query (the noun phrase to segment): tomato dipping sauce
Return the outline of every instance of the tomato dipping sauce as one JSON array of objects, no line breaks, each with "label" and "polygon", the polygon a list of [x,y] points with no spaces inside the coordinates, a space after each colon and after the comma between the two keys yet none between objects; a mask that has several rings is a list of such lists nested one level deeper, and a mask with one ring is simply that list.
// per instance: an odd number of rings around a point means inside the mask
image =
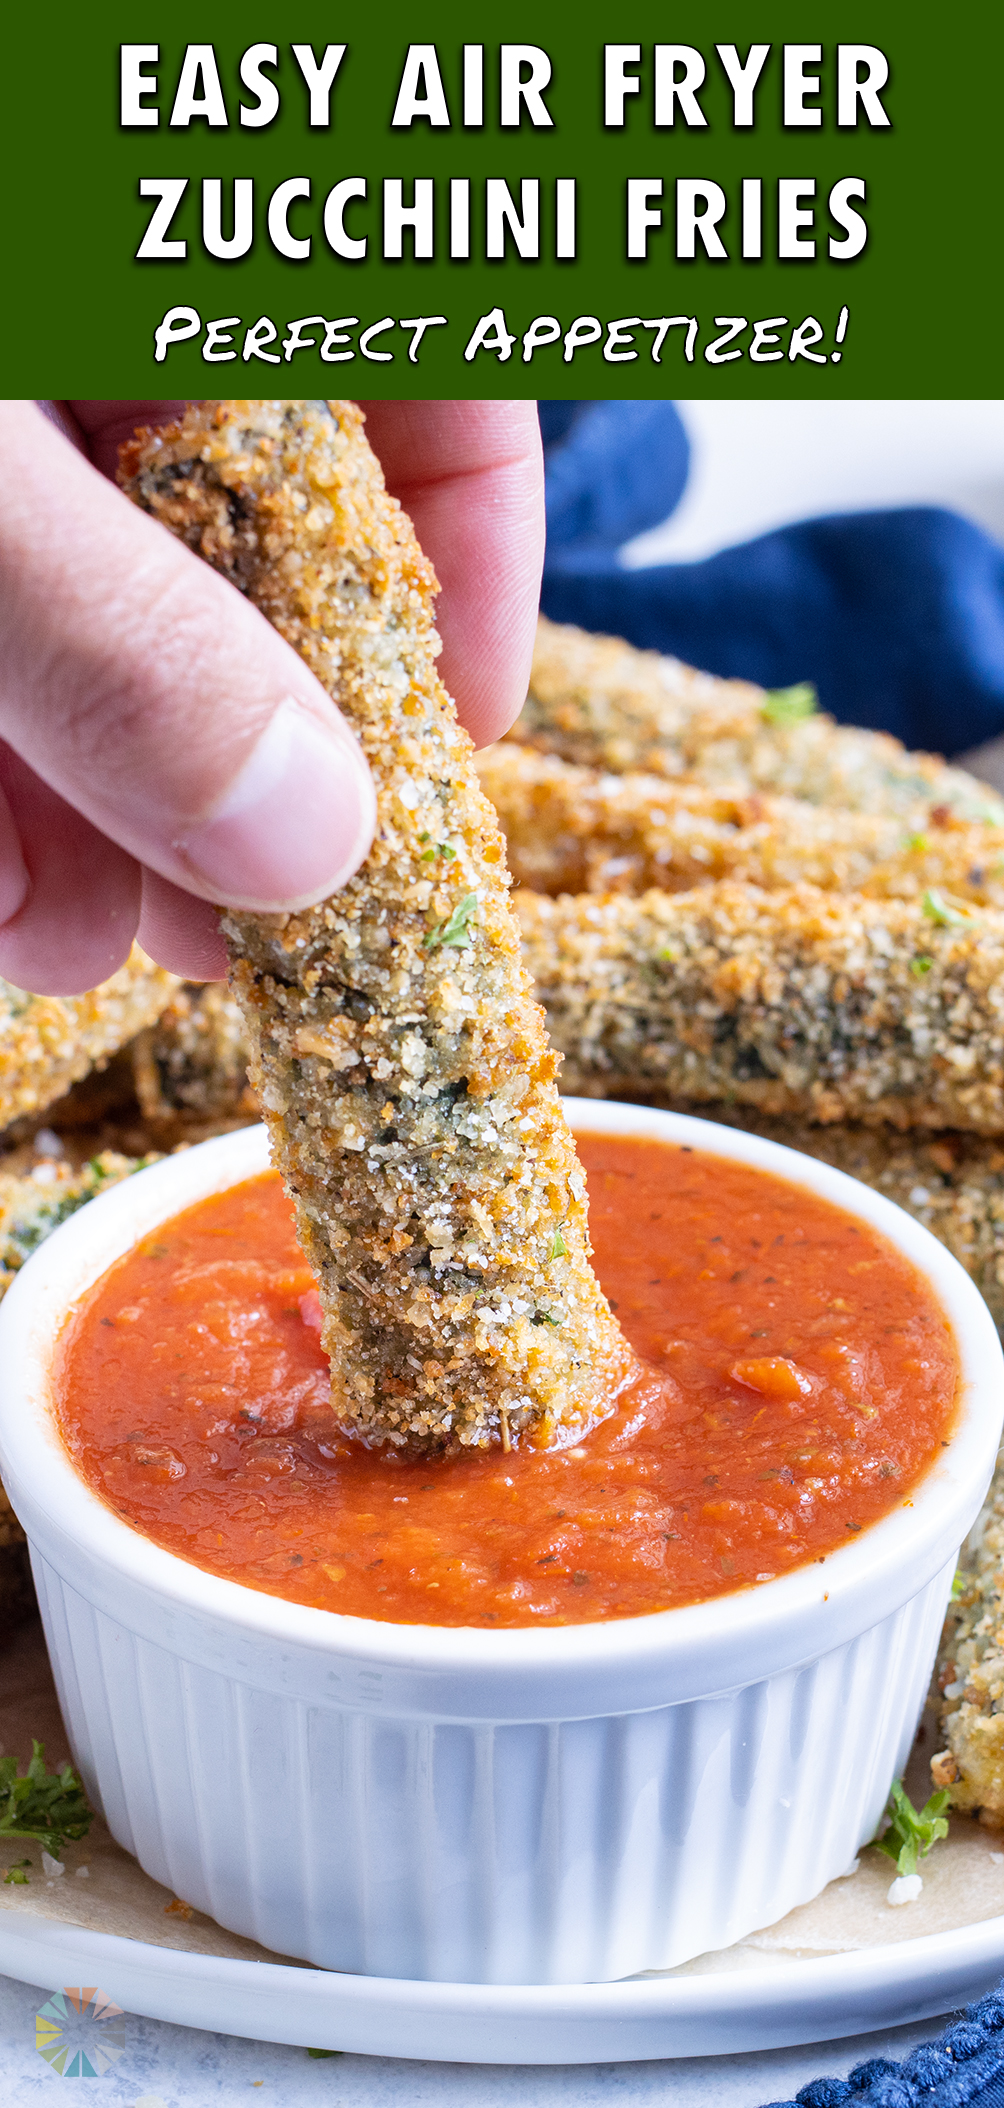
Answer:
[{"label": "tomato dipping sauce", "polygon": [[276,1174],[266,1174],[192,1206],[142,1241],[95,1285],[63,1334],[56,1378],[59,1424],[78,1473],[115,1512],[156,1543],[199,1567],[285,1599],[367,1618],[439,1625],[525,1626],[615,1619],[702,1601],[824,1557],[908,1497],[949,1432],[960,1376],[948,1320],[921,1276],[880,1234],[804,1190],[743,1164],[648,1139],[581,1135],[577,1144],[587,1173],[596,1269],[646,1372],[575,1447],[473,1451],[441,1460],[366,1449],[332,1417],[316,1290],[295,1240],[292,1212]]}]

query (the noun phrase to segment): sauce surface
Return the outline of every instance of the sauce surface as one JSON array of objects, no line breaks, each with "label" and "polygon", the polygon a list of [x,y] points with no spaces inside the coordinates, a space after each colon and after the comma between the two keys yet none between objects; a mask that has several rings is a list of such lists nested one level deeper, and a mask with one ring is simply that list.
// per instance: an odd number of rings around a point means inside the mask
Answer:
[{"label": "sauce surface", "polygon": [[437,1461],[368,1450],[340,1430],[331,1413],[316,1289],[295,1240],[291,1208],[274,1173],[199,1203],[159,1228],[100,1279],[66,1329],[56,1377],[62,1435],[81,1475],[108,1506],[158,1544],[206,1570],[293,1601],[376,1619],[441,1625],[563,1624],[637,1615],[719,1595],[821,1558],[905,1499],[951,1427],[960,1373],[947,1319],[920,1275],[879,1235],[827,1203],[760,1171],[670,1144],[580,1135],[597,1272],[647,1372],[575,1448],[476,1452]]}]

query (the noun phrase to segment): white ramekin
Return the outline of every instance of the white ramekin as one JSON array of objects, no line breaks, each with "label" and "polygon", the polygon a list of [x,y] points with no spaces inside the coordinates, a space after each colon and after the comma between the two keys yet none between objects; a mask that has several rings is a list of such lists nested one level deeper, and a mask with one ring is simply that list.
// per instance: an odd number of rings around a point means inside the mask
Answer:
[{"label": "white ramekin", "polygon": [[961,1411],[950,1441],[911,1498],[820,1564],[700,1605],[605,1624],[492,1632],[382,1623],[300,1607],[210,1575],[157,1547],[114,1515],[76,1476],[50,1416],[52,1346],[70,1307],[110,1264],[170,1214],[266,1167],[264,1130],[243,1130],[154,1165],[96,1200],[54,1234],[18,1275],[0,1310],[0,1461],[11,1500],[27,1534],[59,1694],[74,1756],[116,1839],[179,1897],[270,1949],[339,1970],[405,1978],[493,1983],[591,1982],[669,1966],[775,1921],[843,1871],[877,1826],[892,1776],[903,1768],[926,1688],[958,1547],[980,1508],[991,1473],[1004,1407],[1001,1348],[986,1306],[963,1270],[931,1235],[884,1198],[827,1166],[742,1132],[632,1106],[568,1100],[576,1131],[651,1136],[771,1170],[872,1224],[920,1268],[950,1318],[963,1366]]}]

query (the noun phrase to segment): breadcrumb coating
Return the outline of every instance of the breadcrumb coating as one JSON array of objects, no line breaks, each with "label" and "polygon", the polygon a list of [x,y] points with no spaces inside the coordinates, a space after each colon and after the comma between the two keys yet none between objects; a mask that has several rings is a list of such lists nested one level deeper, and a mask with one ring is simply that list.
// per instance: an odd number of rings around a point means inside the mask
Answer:
[{"label": "breadcrumb coating", "polygon": [[59,998],[34,995],[0,981],[0,1130],[16,1119],[44,1110],[94,1067],[102,1068],[111,1056],[138,1032],[155,1021],[179,984],[178,977],[155,965],[135,944],[125,966],[94,990],[75,997]]},{"label": "breadcrumb coating", "polygon": [[131,1048],[137,1100],[142,1117],[159,1129],[174,1123],[185,1126],[194,1121],[250,1120],[260,1117],[255,1097],[248,1080],[249,1044],[241,1010],[225,983],[183,984],[176,991],[155,1025],[138,1036]]},{"label": "breadcrumb coating", "polygon": [[543,893],[678,890],[731,877],[769,890],[804,882],[839,892],[864,891],[875,897],[919,897],[932,886],[961,901],[1004,907],[1004,828],[959,819],[946,806],[928,815],[924,829],[906,827],[901,816],[816,806],[804,800],[633,773],[618,775],[575,766],[549,754],[503,740],[475,757],[479,778],[496,809],[506,837],[508,859],[517,884]]},{"label": "breadcrumb coating", "polygon": [[932,1758],[931,1770],[935,1785],[949,1787],[954,1808],[981,1811],[981,1821],[990,1828],[1004,1828],[1004,1448],[999,1454],[988,1500],[962,1552],[954,1597],[947,1615],[936,1674],[939,1721],[946,1747]]},{"label": "breadcrumb coating", "polygon": [[750,791],[767,791],[865,813],[892,813],[921,822],[931,807],[945,807],[965,818],[1004,824],[1004,805],[995,790],[935,756],[909,752],[890,735],[839,725],[820,712],[792,718],[784,699],[746,682],[719,679],[652,652],[641,652],[619,639],[595,635],[541,618],[527,704],[508,738],[557,755],[573,764],[620,773],[642,771]]},{"label": "breadcrumb coating", "polygon": [[677,894],[544,897],[524,890],[516,898],[526,962],[547,1012],[552,1041],[565,1055],[565,1086],[593,1096],[668,1093],[696,1104],[730,1099],[774,1116],[788,1114],[807,1120],[1004,1132],[1004,915],[990,908],[968,916],[925,898],[924,904],[829,894],[805,885],[774,893],[727,882]]},{"label": "breadcrumb coating", "polygon": [[476,1445],[587,1424],[631,1369],[630,1353],[590,1268],[585,1183],[553,1081],[557,1064],[520,958],[502,839],[473,769],[471,744],[435,671],[434,576],[400,507],[388,496],[355,404],[258,401],[191,405],[178,425],[141,435],[123,451],[123,480],[132,497],[247,593],[299,653],[346,715],[365,751],[376,782],[379,815],[373,849],[357,876],[321,906],[288,915],[226,914],[232,984],[252,1039],[252,1076],[296,1210],[300,1240],[319,1279],[335,1411],[373,1440],[424,1447]]}]

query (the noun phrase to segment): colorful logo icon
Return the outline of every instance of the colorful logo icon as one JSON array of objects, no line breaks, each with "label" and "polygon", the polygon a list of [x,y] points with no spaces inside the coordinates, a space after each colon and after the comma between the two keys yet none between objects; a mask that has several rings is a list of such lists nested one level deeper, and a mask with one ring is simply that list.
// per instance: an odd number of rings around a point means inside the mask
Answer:
[{"label": "colorful logo icon", "polygon": [[124,2052],[126,2015],[97,1987],[65,1987],[53,1995],[36,2014],[36,2049],[58,2075],[73,2077],[94,2077],[103,2075]]}]

